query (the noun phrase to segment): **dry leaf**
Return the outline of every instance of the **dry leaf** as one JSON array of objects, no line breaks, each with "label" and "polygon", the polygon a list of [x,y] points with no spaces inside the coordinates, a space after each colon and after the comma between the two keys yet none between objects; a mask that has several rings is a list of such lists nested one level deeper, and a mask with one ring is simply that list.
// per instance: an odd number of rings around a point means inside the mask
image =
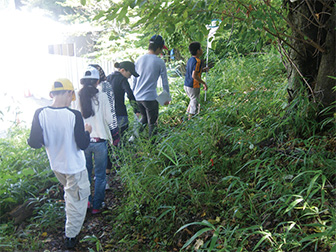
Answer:
[{"label": "dry leaf", "polygon": [[195,249],[196,252],[200,247],[204,245],[204,244],[203,240],[199,239],[197,239],[195,243],[194,249]]}]

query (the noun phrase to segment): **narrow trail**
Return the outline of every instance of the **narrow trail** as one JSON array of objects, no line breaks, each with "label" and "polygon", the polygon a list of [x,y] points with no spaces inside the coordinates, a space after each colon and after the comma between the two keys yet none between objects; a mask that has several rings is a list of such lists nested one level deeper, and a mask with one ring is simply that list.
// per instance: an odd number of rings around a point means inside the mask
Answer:
[{"label": "narrow trail", "polygon": [[[96,245],[99,244],[104,248],[104,251],[118,251],[117,245],[113,240],[114,231],[111,225],[115,216],[114,215],[114,210],[120,203],[120,197],[123,193],[123,187],[121,183],[120,177],[114,171],[110,176],[109,181],[110,189],[106,190],[105,201],[106,205],[101,214],[93,215],[88,211],[81,231],[79,235],[79,242],[73,250],[69,250],[65,248],[64,243],[64,228],[62,228],[53,233],[48,239],[42,239],[45,245],[41,252],[48,251],[56,252],[67,251],[89,251],[89,247],[96,251]],[[80,242],[86,237],[91,237],[84,241]],[[94,235],[97,239],[95,240]]]}]

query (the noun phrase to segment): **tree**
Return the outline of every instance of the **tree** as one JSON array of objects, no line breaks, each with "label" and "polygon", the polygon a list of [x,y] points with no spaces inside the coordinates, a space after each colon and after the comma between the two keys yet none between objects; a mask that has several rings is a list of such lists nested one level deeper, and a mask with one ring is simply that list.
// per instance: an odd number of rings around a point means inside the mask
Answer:
[{"label": "tree", "polygon": [[295,94],[300,88],[302,84],[306,85],[313,101],[318,102],[325,106],[328,106],[335,102],[335,93],[332,91],[335,86],[335,79],[331,78],[336,76],[336,66],[335,62],[336,58],[335,43],[336,36],[335,29],[336,25],[335,6],[335,1],[330,0],[296,1],[283,1],[288,11],[287,23],[291,29],[291,33],[290,42],[292,46],[288,54],[285,53],[289,63],[287,68],[289,77],[289,86],[288,90],[290,95]]},{"label": "tree", "polygon": [[15,0],[16,8],[19,9],[23,8],[31,9],[38,8],[44,10],[44,11],[46,15],[51,17],[56,20],[61,21],[61,16],[73,14],[74,13],[72,9],[68,7],[62,6],[66,0],[19,0]]},{"label": "tree", "polygon": [[335,86],[335,58],[335,0],[234,0],[230,1],[220,0],[127,0],[120,3],[114,3],[109,9],[100,11],[97,17],[101,23],[107,23],[113,20],[127,24],[136,32],[142,31],[140,38],[144,45],[152,33],[159,33],[165,37],[167,42],[170,47],[185,51],[190,41],[204,41],[208,32],[206,26],[214,18],[223,20],[216,36],[215,48],[223,48],[223,42],[230,44],[232,35],[236,36],[235,44],[240,43],[251,46],[250,50],[261,50],[266,42],[278,47],[288,72],[288,91],[290,100],[294,99],[304,87],[306,95],[310,97],[311,102],[317,103],[325,107],[335,103],[335,94],[333,90]]}]

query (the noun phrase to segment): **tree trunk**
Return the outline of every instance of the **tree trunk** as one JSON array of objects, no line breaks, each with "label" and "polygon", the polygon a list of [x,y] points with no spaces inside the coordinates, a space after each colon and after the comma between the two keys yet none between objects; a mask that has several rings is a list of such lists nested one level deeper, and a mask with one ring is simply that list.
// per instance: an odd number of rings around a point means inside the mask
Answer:
[{"label": "tree trunk", "polygon": [[322,54],[320,66],[318,71],[317,80],[317,84],[314,90],[319,102],[321,102],[323,106],[328,106],[334,102],[336,98],[336,90],[334,91],[333,89],[336,85],[336,80],[329,77],[332,76],[336,78],[336,17],[335,6],[333,9],[332,15],[329,22],[327,27],[328,31],[325,43],[326,53]]},{"label": "tree trunk", "polygon": [[311,101],[316,102],[324,106],[329,106],[336,100],[335,91],[333,94],[333,89],[335,86],[336,80],[327,76],[336,76],[335,70],[336,70],[335,60],[336,56],[335,51],[335,0],[294,0],[289,1],[285,0],[284,2],[287,6],[289,11],[288,14],[289,25],[291,29],[293,38],[292,45],[294,49],[290,49],[289,55],[290,63],[288,69],[288,79],[289,83],[288,88],[291,100],[296,96],[301,95],[298,90],[302,90],[302,85],[304,85],[309,95]]}]

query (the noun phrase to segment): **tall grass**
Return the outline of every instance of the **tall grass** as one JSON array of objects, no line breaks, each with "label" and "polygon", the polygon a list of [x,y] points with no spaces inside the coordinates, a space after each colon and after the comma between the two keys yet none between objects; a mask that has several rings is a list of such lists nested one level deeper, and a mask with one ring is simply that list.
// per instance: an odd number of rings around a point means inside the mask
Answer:
[{"label": "tall grass", "polygon": [[125,223],[131,223],[139,234],[152,237],[152,246],[157,246],[159,251],[168,251],[172,249],[191,250],[193,246],[201,251],[260,251],[264,250],[281,251],[319,251],[332,248],[335,242],[334,235],[335,208],[332,203],[334,191],[333,183],[334,177],[332,169],[336,165],[335,155],[331,149],[335,146],[332,132],[322,135],[317,134],[319,126],[313,119],[309,102],[303,98],[298,98],[288,107],[286,96],[286,82],[280,59],[276,54],[249,58],[234,58],[219,62],[209,75],[207,98],[206,103],[202,92],[201,99],[201,113],[190,121],[186,120],[185,112],[188,102],[183,91],[183,79],[176,79],[172,83],[173,102],[168,109],[164,108],[160,116],[160,140],[154,145],[144,137],[137,139],[131,147],[123,149],[120,154],[123,163],[120,173],[129,192],[127,200],[129,207],[123,209],[121,215]]},{"label": "tall grass", "polygon": [[[183,78],[169,79],[173,101],[169,106],[160,108],[159,133],[156,139],[147,139],[146,131],[122,148],[116,150],[121,167],[118,171],[125,188],[125,196],[122,200],[122,205],[113,209],[116,218],[110,223],[116,232],[114,241],[119,240],[119,251],[286,251],[336,251],[335,193],[336,142],[335,119],[330,117],[318,123],[313,118],[320,113],[331,113],[332,107],[320,112],[304,97],[299,97],[288,106],[285,73],[278,55],[259,55],[252,57],[228,58],[217,63],[209,73],[207,98],[204,102],[204,92],[201,92],[201,113],[191,120],[187,120],[186,111],[188,100],[183,90]],[[34,197],[37,189],[36,182],[40,178],[45,182],[50,181],[50,168],[44,151],[32,151],[25,143],[27,131],[14,132],[10,140],[1,140],[1,168],[7,172],[1,175],[1,204],[7,209],[28,197]],[[46,201],[36,212],[35,218],[24,234],[37,248],[41,247],[28,230],[36,225],[48,228],[48,224],[44,216],[56,212],[50,219],[52,226],[62,217],[56,202]],[[25,248],[23,244],[12,244],[12,240],[19,242],[18,236],[9,231],[13,225],[9,222],[0,226],[0,230],[4,235],[1,241],[7,251]],[[131,126],[125,138],[127,141],[135,132],[137,123],[131,121]],[[94,237],[98,249],[104,246]],[[133,114],[129,105],[129,114]]]},{"label": "tall grass", "polygon": [[18,126],[15,126],[10,129],[6,138],[0,140],[0,150],[1,155],[0,160],[0,205],[1,203],[0,216],[1,216],[13,206],[24,202],[29,197],[34,197],[45,185],[50,184],[50,181],[55,181],[50,175],[52,174],[45,151],[43,149],[34,151],[27,145],[28,131]]},{"label": "tall grass", "polygon": [[[57,204],[56,200],[48,199],[48,189],[57,181],[51,171],[46,153],[44,149],[34,151],[27,145],[28,130],[15,125],[9,130],[6,138],[0,139],[0,215],[1,219],[0,226],[1,240],[0,251],[37,251],[43,247],[39,238],[36,234],[39,230],[52,230],[61,223],[60,219],[64,220],[64,210],[61,212],[60,204]],[[36,215],[31,219],[31,223],[27,225],[24,229],[18,229],[18,225],[21,221],[14,225],[14,221],[9,214],[15,207],[28,201],[35,206]],[[52,188],[55,192],[59,188]],[[26,215],[22,211],[20,215]]]}]

